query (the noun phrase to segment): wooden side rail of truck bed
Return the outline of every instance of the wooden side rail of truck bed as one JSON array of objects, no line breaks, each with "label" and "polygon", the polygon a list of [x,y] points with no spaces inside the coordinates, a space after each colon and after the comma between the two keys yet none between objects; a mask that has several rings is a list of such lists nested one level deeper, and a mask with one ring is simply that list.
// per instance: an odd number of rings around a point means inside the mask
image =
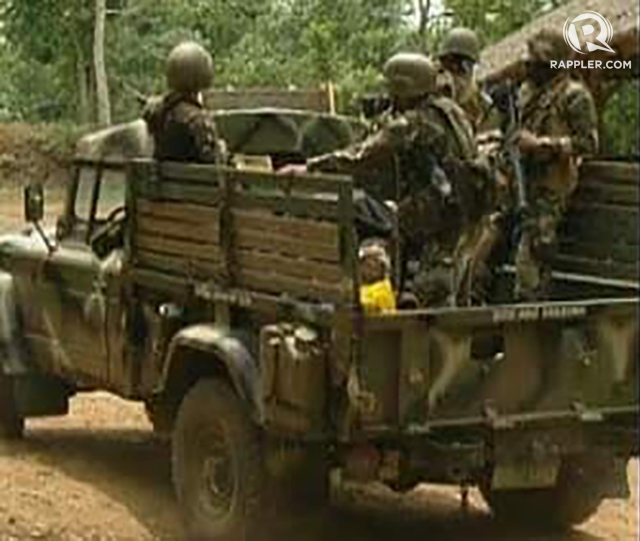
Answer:
[{"label": "wooden side rail of truck bed", "polygon": [[129,165],[130,252],[136,283],[141,289],[173,291],[181,295],[187,288],[208,286],[220,294],[235,292],[248,298],[256,293],[279,298],[284,293],[295,299],[317,303],[350,304],[357,301],[355,234],[353,230],[353,202],[351,181],[347,178],[326,175],[305,177],[277,176],[267,173],[201,165],[136,160]]},{"label": "wooden side rail of truck bed", "polygon": [[640,259],[639,239],[640,163],[594,160],[585,162],[581,168],[579,185],[572,199],[559,233],[559,249],[553,264],[559,278],[569,281],[607,285],[629,290],[639,289]]}]

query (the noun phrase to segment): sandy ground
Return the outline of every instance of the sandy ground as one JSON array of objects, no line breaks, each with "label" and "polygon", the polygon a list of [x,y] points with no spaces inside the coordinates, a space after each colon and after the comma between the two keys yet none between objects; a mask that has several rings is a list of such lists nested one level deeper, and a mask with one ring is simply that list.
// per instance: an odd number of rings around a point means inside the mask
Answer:
[{"label": "sandy ground", "polygon": [[[171,487],[167,446],[154,439],[141,406],[125,402],[107,394],[97,393],[73,399],[70,416],[29,421],[26,440],[0,446],[0,540],[102,541],[113,540],[149,541],[154,540],[181,540],[182,531]],[[391,539],[406,541],[456,541],[468,540],[549,541],[638,540],[638,462],[633,460],[628,468],[633,494],[629,501],[606,501],[590,521],[569,534],[547,537],[515,530],[506,530],[493,522],[477,493],[471,492],[471,508],[466,514],[461,511],[457,490],[425,485],[402,497],[376,487],[353,489],[337,494],[340,505],[321,514],[289,518],[277,528],[277,541],[379,541]]]}]

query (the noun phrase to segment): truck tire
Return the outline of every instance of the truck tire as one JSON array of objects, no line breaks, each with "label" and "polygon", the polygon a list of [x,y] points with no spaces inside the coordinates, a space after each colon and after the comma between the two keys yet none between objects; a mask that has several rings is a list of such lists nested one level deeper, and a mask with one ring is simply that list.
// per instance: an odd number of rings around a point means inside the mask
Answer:
[{"label": "truck tire", "polygon": [[0,439],[5,440],[13,440],[22,438],[24,433],[24,419],[17,411],[14,394],[14,382],[12,378],[3,374],[0,369]]},{"label": "truck tire", "polygon": [[545,530],[565,530],[585,521],[596,512],[607,492],[606,487],[618,464],[612,458],[580,456],[571,456],[563,459],[555,486],[549,488],[492,490],[487,484],[481,485],[480,489],[495,518],[507,522],[523,524],[529,527]]},{"label": "truck tire", "polygon": [[267,500],[263,450],[260,432],[251,420],[245,404],[240,400],[227,383],[221,380],[207,379],[199,382],[188,392],[180,407],[173,435],[172,456],[173,481],[182,512],[188,539],[196,540],[239,541],[254,539],[264,515],[264,505]]}]

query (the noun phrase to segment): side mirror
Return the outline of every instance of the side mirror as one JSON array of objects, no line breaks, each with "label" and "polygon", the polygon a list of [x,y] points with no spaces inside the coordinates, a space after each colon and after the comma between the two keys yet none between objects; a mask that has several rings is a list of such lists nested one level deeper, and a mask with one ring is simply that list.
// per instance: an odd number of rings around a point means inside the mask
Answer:
[{"label": "side mirror", "polygon": [[44,190],[42,184],[31,184],[26,187],[24,193],[24,216],[26,221],[30,223],[39,223],[44,217]]},{"label": "side mirror", "polygon": [[55,246],[42,229],[40,222],[44,217],[44,190],[42,184],[31,184],[26,187],[24,193],[24,213],[26,221],[33,224],[35,229],[38,233],[46,246],[50,254],[55,251]]}]

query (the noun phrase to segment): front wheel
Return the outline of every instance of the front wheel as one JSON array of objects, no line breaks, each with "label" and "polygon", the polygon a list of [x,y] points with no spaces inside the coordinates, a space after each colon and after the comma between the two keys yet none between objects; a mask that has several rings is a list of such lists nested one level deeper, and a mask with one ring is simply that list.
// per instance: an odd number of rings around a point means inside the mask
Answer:
[{"label": "front wheel", "polygon": [[555,486],[549,488],[494,490],[487,484],[480,487],[483,496],[496,518],[510,522],[514,522],[541,529],[563,530],[582,523],[595,513],[602,501],[607,495],[607,489],[616,475],[626,475],[626,470],[620,473],[619,468],[625,468],[625,462],[608,457],[568,456],[563,459]]},{"label": "front wheel", "polygon": [[193,540],[240,541],[256,538],[267,498],[261,437],[258,429],[250,419],[248,409],[227,384],[220,380],[201,380],[186,395],[179,410],[173,437],[172,455],[173,477],[179,503],[182,509],[188,538]]}]

